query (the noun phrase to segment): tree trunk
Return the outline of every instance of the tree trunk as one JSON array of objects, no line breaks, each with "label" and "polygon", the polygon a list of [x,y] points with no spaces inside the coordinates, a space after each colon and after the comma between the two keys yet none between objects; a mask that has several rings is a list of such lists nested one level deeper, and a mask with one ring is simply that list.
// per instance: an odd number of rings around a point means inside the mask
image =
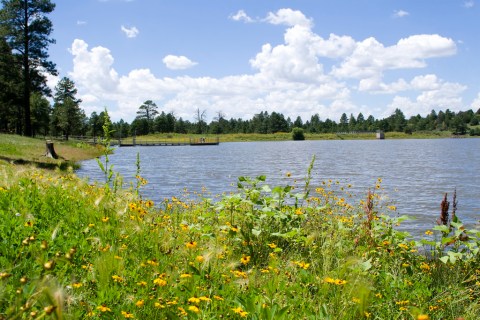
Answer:
[{"label": "tree trunk", "polygon": [[54,143],[52,141],[48,140],[46,142],[46,152],[45,156],[48,157],[55,159],[58,159],[58,156],[55,151],[54,147]]}]

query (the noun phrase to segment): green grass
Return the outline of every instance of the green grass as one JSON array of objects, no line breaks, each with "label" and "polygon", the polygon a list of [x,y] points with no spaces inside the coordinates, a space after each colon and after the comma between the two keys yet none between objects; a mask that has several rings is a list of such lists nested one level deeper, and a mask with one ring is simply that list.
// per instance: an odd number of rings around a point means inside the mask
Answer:
[{"label": "green grass", "polygon": [[46,150],[45,140],[39,139],[28,138],[16,135],[12,135],[0,134],[0,162],[12,162],[18,164],[32,164],[41,168],[59,168],[63,170],[71,166],[75,167],[79,161],[93,158],[102,155],[102,148],[76,142],[55,141],[54,144],[55,149],[60,158],[58,159],[52,159],[45,156]]},{"label": "green grass", "polygon": [[[462,230],[462,224],[452,224],[452,231],[446,226],[431,228],[422,240],[414,241],[405,233],[395,229],[405,218],[397,216],[394,206],[385,202],[380,178],[372,188],[376,193],[366,193],[360,201],[350,191],[350,186],[341,186],[335,181],[316,181],[320,188],[308,190],[310,172],[304,185],[298,185],[287,175],[283,186],[268,186],[264,177],[239,177],[238,193],[222,195],[214,202],[206,198],[173,197],[157,204],[136,196],[137,188],[114,189],[88,183],[67,172],[62,174],[28,167],[5,165],[0,170],[0,319],[121,319],[125,318],[148,319],[380,319],[477,319],[480,309],[479,231]],[[138,176],[140,186],[148,182]],[[459,241],[467,233],[469,238]]]},{"label": "green grass", "polygon": [[[258,134],[254,133],[248,134],[227,134],[215,135],[209,134],[205,135],[193,134],[151,134],[137,137],[137,141],[158,141],[183,142],[188,142],[190,138],[195,138],[206,137],[209,139],[219,138],[221,142],[241,142],[264,141],[285,141],[292,140],[292,133],[279,132],[272,134]],[[325,133],[320,134],[305,133],[305,140],[372,140],[376,139],[376,133],[371,133],[365,134],[361,133],[357,134],[347,134]],[[452,136],[451,132],[445,131],[424,131],[420,132],[415,132],[412,134],[408,134],[400,132],[389,132],[385,134],[385,139],[424,139],[445,138],[449,138]],[[130,142],[132,138],[130,137],[125,139],[125,142]]]}]

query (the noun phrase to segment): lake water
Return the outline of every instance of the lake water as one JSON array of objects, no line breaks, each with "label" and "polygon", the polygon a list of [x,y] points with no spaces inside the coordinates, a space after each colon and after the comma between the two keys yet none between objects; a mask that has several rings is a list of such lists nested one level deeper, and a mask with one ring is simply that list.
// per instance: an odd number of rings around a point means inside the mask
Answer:
[{"label": "lake water", "polygon": [[[457,190],[457,215],[465,224],[478,226],[480,217],[480,139],[433,139],[413,140],[350,140],[316,141],[250,142],[222,143],[218,146],[118,147],[110,157],[114,170],[122,175],[126,182],[134,180],[137,154],[140,153],[141,175],[149,181],[141,190],[144,197],[159,202],[166,198],[184,195],[185,188],[193,199],[198,192],[213,198],[223,192],[236,191],[237,177],[266,175],[269,186],[292,184],[296,181],[298,186],[302,186],[312,157],[316,157],[312,173],[311,187],[316,187],[326,180],[339,181],[341,186],[352,185],[351,191],[359,198],[364,198],[368,188],[373,188],[378,178],[382,179],[382,193],[385,200],[396,206],[399,214],[412,216],[416,219],[405,223],[403,227],[414,233],[420,233],[434,226],[444,194],[448,193],[450,203],[455,189]],[[103,181],[103,175],[94,159],[82,163],[82,168],[76,173],[82,177],[87,177],[91,180]]]}]

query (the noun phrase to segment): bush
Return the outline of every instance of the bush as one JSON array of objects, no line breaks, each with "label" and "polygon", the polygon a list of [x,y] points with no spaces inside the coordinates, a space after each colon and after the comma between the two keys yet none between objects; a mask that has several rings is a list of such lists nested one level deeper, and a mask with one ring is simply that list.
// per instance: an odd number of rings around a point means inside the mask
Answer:
[{"label": "bush", "polygon": [[304,130],[302,128],[295,127],[292,131],[292,136],[293,140],[305,140]]}]

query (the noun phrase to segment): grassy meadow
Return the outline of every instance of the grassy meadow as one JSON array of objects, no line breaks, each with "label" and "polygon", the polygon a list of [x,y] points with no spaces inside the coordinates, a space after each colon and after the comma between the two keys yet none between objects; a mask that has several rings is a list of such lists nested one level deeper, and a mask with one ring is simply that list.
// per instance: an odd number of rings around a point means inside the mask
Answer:
[{"label": "grassy meadow", "polygon": [[[138,191],[149,183],[139,175],[132,186],[121,186],[120,178],[109,175],[110,184],[93,184],[77,178],[73,172],[44,170],[29,166],[5,164],[0,169],[0,319],[471,319],[477,319],[480,312],[480,231],[465,229],[453,212],[448,220],[445,202],[442,218],[446,222],[425,231],[423,239],[412,240],[408,234],[394,229],[407,217],[399,217],[394,206],[383,202],[381,179],[359,199],[350,193],[350,185],[342,186],[334,181],[323,181],[320,188],[309,189],[311,165],[306,174],[305,185],[299,185],[287,176],[288,185],[269,186],[265,177],[239,177],[237,193],[224,194],[215,202],[208,198],[173,197],[156,204],[141,197]],[[103,170],[108,173],[108,161]]]}]

